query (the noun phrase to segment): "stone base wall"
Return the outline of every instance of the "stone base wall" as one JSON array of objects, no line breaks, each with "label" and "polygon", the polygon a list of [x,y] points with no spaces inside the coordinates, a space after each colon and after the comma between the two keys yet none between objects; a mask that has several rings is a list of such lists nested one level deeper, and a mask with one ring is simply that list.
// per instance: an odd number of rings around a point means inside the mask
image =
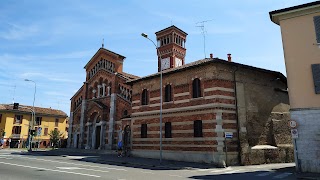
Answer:
[{"label": "stone base wall", "polygon": [[[189,162],[204,163],[212,164],[213,166],[218,167],[225,167],[226,163],[226,158],[225,153],[215,152],[191,152],[183,151],[185,152],[177,151],[163,151],[162,155],[163,159],[170,160]],[[134,156],[147,158],[158,159],[159,159],[160,155],[159,151],[151,151],[135,150],[130,153]],[[238,163],[238,153],[230,152],[227,157],[228,157],[228,165],[237,165]]]},{"label": "stone base wall", "polygon": [[320,173],[320,109],[295,109],[291,111],[291,119],[297,121],[298,125],[297,129],[298,131],[298,137],[296,140],[296,147],[297,153],[295,154],[295,158],[297,166],[296,165],[297,170],[301,170],[303,172],[309,172]]},{"label": "stone base wall", "polygon": [[292,146],[290,147],[279,147],[276,149],[267,149],[255,150],[251,150],[250,153],[247,154],[245,159],[244,160],[244,165],[256,165],[260,164],[279,163],[287,163],[294,162],[294,150]]}]

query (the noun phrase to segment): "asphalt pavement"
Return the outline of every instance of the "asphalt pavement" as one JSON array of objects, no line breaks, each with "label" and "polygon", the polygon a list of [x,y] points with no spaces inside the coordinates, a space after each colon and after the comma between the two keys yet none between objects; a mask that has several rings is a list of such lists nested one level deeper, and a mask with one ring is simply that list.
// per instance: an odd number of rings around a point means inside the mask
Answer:
[{"label": "asphalt pavement", "polygon": [[318,179],[315,177],[301,177],[294,172],[294,163],[272,164],[249,166],[235,166],[223,168],[212,167],[211,165],[205,164],[168,161],[164,160],[162,164],[159,163],[159,160],[134,157],[117,157],[116,152],[112,151],[103,151],[65,150],[39,151],[30,153],[26,151],[16,150],[0,150],[0,179],[11,180],[21,179],[28,180],[44,179],[48,180],[55,179],[75,179],[79,180],[86,179],[113,179],[117,180],[152,179],[165,179],[167,180],[174,179],[234,179],[238,178],[245,179],[294,179],[300,178],[311,179]]}]

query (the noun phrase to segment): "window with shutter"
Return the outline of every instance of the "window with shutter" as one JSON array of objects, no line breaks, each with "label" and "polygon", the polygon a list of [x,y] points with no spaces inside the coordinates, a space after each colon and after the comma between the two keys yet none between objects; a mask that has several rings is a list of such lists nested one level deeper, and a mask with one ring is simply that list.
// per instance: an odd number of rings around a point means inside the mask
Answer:
[{"label": "window with shutter", "polygon": [[171,89],[172,91],[171,86],[170,84],[169,84],[165,86],[165,102],[168,102],[172,101],[172,94]]},{"label": "window with shutter", "polygon": [[2,121],[2,114],[0,114],[0,124]]},{"label": "window with shutter", "polygon": [[55,126],[57,127],[59,123],[59,119],[57,117],[55,120]]},{"label": "window with shutter", "polygon": [[314,85],[315,92],[316,94],[320,94],[320,64],[312,64],[312,70]]},{"label": "window with shutter", "polygon": [[141,124],[141,138],[147,138],[147,124]]},{"label": "window with shutter", "polygon": [[38,127],[35,127],[35,132],[37,135],[38,131]]},{"label": "window with shutter", "polygon": [[36,117],[36,125],[41,125],[42,121],[42,117]]},{"label": "window with shutter", "polygon": [[147,89],[144,89],[142,93],[141,101],[142,105],[147,105],[148,103],[148,93]]},{"label": "window with shutter", "polygon": [[192,83],[193,89],[193,98],[196,98],[201,97],[201,92],[200,79],[197,78],[193,80],[193,85]]},{"label": "window with shutter", "polygon": [[47,136],[48,134],[48,128],[45,128],[44,131],[44,135]]},{"label": "window with shutter", "polygon": [[315,31],[316,35],[317,43],[320,44],[320,16],[315,16],[314,19]]},{"label": "window with shutter", "polygon": [[172,132],[171,127],[171,122],[166,122],[165,125],[165,138],[172,138],[172,135],[171,130]]},{"label": "window with shutter", "polygon": [[22,122],[23,116],[21,115],[15,115],[14,124],[21,124]]},{"label": "window with shutter", "polygon": [[197,120],[195,121],[194,122],[194,137],[203,137],[202,128],[202,121],[201,120]]}]

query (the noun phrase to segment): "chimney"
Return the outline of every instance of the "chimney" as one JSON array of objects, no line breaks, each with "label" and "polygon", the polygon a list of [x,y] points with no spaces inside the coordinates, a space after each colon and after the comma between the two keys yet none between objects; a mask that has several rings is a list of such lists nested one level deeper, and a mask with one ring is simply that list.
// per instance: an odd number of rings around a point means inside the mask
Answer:
[{"label": "chimney", "polygon": [[211,52],[210,54],[210,58],[213,58],[213,54]]},{"label": "chimney", "polygon": [[227,53],[228,61],[228,62],[232,62],[232,58],[230,52],[228,55]]}]

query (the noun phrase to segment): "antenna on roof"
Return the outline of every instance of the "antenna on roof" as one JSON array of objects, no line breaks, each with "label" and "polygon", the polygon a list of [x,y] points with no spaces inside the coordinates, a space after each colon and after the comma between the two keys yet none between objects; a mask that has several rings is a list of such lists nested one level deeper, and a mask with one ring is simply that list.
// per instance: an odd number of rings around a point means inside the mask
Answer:
[{"label": "antenna on roof", "polygon": [[212,21],[214,19],[210,19],[210,20],[201,21],[196,23],[196,24],[200,24],[201,25],[195,27],[200,27],[201,28],[201,32],[203,36],[204,42],[204,54],[206,59],[206,53],[205,38],[205,34],[206,32],[204,24],[206,22]]},{"label": "antenna on roof", "polygon": [[103,37],[102,44],[102,48],[104,48],[104,39]]}]

